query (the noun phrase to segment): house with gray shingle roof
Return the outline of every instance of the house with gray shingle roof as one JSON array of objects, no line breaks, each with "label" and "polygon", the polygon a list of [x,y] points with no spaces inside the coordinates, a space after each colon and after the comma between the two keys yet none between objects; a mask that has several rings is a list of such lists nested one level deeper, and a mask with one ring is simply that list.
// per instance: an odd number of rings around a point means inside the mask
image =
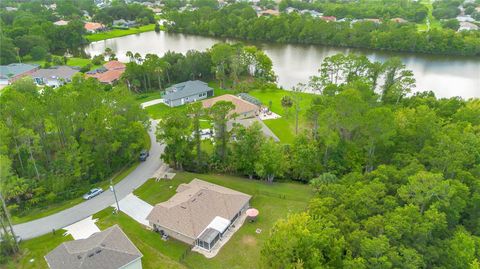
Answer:
[{"label": "house with gray shingle roof", "polygon": [[176,107],[188,103],[193,102],[211,97],[214,95],[213,89],[207,85],[207,83],[197,80],[193,81],[188,81],[176,84],[166,89],[166,92],[163,98],[165,104],[171,107]]},{"label": "house with gray shingle roof", "polygon": [[87,238],[73,241],[65,242],[50,252],[45,257],[46,261],[50,269],[117,269],[142,269],[141,259],[143,255],[130,240],[117,224],[105,230],[94,234]]},{"label": "house with gray shingle roof", "polygon": [[58,87],[66,83],[71,82],[73,76],[77,73],[79,73],[79,68],[72,67],[68,66],[57,66],[49,68],[40,69],[31,74],[31,76],[34,80],[37,85],[44,85],[52,87]]},{"label": "house with gray shingle roof", "polygon": [[0,68],[0,85],[6,85],[10,84],[19,79],[23,77],[31,74],[40,68],[38,64],[11,63],[13,64],[5,65],[1,65]]},{"label": "house with gray shingle roof", "polygon": [[249,207],[249,203],[251,196],[231,189],[198,179],[193,179],[189,184],[180,184],[176,190],[176,194],[167,201],[157,204],[147,217],[151,227],[163,235],[167,235],[185,243],[199,247],[208,251],[212,249],[230,227]]}]

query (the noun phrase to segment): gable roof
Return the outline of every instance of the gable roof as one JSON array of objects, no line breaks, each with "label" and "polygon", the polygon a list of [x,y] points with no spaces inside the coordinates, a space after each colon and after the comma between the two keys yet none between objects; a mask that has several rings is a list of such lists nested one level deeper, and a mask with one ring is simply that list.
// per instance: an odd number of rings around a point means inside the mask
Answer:
[{"label": "gable roof", "polygon": [[231,102],[235,105],[235,109],[230,113],[232,114],[234,113],[241,114],[258,110],[259,108],[258,106],[254,104],[244,100],[236,96],[228,94],[225,94],[220,96],[205,100],[201,101],[204,108],[209,108],[219,101],[227,101]]},{"label": "gable roof", "polygon": [[87,72],[87,77],[91,77],[95,78],[102,83],[108,83],[110,84],[120,79],[120,78],[125,71],[126,67],[127,66],[123,63],[115,60],[114,61],[110,61],[104,64],[103,67],[96,70],[92,72]]},{"label": "gable roof", "polygon": [[103,65],[107,70],[112,70],[125,69],[126,67],[126,65],[125,64],[121,62],[116,60],[113,60],[108,62]]},{"label": "gable roof", "polygon": [[150,222],[170,229],[193,239],[197,238],[217,216],[228,220],[233,218],[251,198],[251,196],[237,191],[198,179],[193,179],[190,183],[178,185],[177,193],[167,201],[157,204],[147,217]]},{"label": "gable roof", "polygon": [[118,225],[115,225],[101,232],[93,234],[89,238],[65,242],[47,254],[45,258],[48,264],[51,269],[81,269],[85,268],[108,269],[117,269],[143,256],[140,252],[124,233]]},{"label": "gable roof", "polygon": [[193,81],[188,81],[176,84],[166,89],[167,94],[166,94],[162,97],[166,100],[174,100],[205,92],[207,92],[213,89],[208,86],[207,83],[197,80]]},{"label": "gable roof", "polygon": [[58,78],[62,79],[69,80],[73,77],[73,75],[79,72],[79,69],[73,68],[69,66],[56,66],[58,67],[54,67],[43,69],[39,69],[30,75],[34,78],[40,78],[45,79]]},{"label": "gable roof", "polygon": [[5,65],[1,65],[0,68],[0,78],[5,79],[7,79],[15,77],[39,68],[39,64],[33,64],[15,63],[11,63],[13,64]]}]

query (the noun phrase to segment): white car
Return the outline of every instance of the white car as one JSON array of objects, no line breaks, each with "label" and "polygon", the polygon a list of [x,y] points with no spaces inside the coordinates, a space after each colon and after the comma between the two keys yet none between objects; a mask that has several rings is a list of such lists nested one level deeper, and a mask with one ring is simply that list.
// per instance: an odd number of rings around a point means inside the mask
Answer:
[{"label": "white car", "polygon": [[87,193],[83,195],[83,199],[88,200],[95,197],[96,196],[102,193],[103,191],[103,189],[101,188],[96,188],[92,189]]}]

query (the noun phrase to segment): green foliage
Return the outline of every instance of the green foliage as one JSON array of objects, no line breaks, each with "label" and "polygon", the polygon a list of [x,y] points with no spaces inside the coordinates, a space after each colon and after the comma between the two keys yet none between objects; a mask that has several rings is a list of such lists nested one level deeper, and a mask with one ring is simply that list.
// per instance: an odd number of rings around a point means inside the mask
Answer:
[{"label": "green foliage", "polygon": [[31,79],[19,80],[1,95],[0,100],[2,107],[0,125],[2,129],[2,148],[4,148],[2,161],[9,160],[12,173],[2,178],[2,187],[9,205],[16,205],[16,210],[22,211],[34,207],[42,206],[46,203],[57,202],[76,197],[86,190],[90,184],[105,179],[127,164],[137,159],[138,152],[146,146],[144,135],[147,122],[146,116],[125,88],[119,87],[105,93],[95,80],[85,80],[80,77],[75,77],[72,83],[57,89],[45,88],[41,95]]},{"label": "green foliage", "polygon": [[[169,13],[168,17],[173,23],[166,27],[169,31],[220,37],[228,37],[246,40],[326,45],[377,49],[393,51],[457,55],[480,55],[480,33],[476,31],[457,33],[450,29],[432,29],[427,33],[418,31],[417,26],[412,23],[401,24],[389,21],[395,12],[390,12],[388,5],[405,7],[405,10],[413,10],[412,6],[419,6],[418,13],[414,12],[409,15],[416,21],[422,21],[427,14],[426,9],[422,4],[409,2],[400,5],[395,1],[381,1],[377,4],[371,1],[366,1],[362,4],[352,3],[352,8],[357,9],[361,6],[373,14],[365,13],[366,18],[378,18],[378,14],[385,12],[385,21],[379,25],[369,21],[363,21],[352,23],[348,21],[342,22],[327,22],[321,19],[298,13],[284,14],[277,16],[263,16],[257,17],[252,7],[244,3],[228,5],[220,9],[202,9],[191,11]],[[351,16],[346,13],[341,14],[344,7],[322,10],[327,15],[335,14],[339,18]],[[382,11],[375,13],[377,9],[370,9],[371,4]],[[361,14],[356,14],[350,18],[362,18]]]}]

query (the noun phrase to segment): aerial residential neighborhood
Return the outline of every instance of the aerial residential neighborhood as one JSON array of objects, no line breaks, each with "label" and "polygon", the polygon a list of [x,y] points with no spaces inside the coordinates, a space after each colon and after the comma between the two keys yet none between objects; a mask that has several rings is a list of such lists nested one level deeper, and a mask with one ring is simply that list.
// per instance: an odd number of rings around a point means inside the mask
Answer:
[{"label": "aerial residential neighborhood", "polygon": [[342,268],[480,268],[480,0],[410,0],[394,1],[352,0],[332,1],[310,0],[2,0],[0,10],[0,269],[107,269]]}]

